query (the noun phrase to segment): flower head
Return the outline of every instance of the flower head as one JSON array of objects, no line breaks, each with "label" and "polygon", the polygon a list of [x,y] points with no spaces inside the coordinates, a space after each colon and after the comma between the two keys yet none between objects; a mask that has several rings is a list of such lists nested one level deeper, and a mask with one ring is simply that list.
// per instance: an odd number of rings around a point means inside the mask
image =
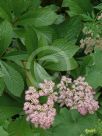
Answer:
[{"label": "flower head", "polygon": [[[40,84],[40,88],[43,90],[38,91],[33,87],[28,87],[30,88],[26,91],[25,96],[25,100],[26,102],[24,104],[24,110],[27,116],[27,121],[29,121],[35,125],[36,127],[40,127],[46,129],[50,127],[53,123],[54,119],[56,115],[56,108],[55,110],[54,105],[57,100],[57,94],[53,91],[54,85],[55,84],[51,81],[46,81],[48,80],[44,81],[44,83]],[[40,98],[43,97],[47,97],[47,101],[46,102],[42,104],[40,102]]]},{"label": "flower head", "polygon": [[[59,102],[61,106],[66,105],[68,108],[73,109],[73,108],[79,110],[77,111],[81,113],[79,114],[86,115],[88,113],[92,114],[93,113],[99,108],[98,102],[94,99],[94,97],[95,91],[91,88],[93,87],[89,86],[87,82],[85,82],[85,78],[83,77],[79,77],[75,80],[72,82],[72,80],[70,78],[66,77],[65,76],[63,81],[63,76],[59,85],[58,84],[59,91],[59,95],[58,102]],[[70,80],[71,82],[69,82]]]}]

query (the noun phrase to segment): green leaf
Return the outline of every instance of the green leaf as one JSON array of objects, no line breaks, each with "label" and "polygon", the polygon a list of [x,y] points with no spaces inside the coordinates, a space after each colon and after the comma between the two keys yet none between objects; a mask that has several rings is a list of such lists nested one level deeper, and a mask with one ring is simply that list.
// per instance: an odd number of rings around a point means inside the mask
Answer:
[{"label": "green leaf", "polygon": [[26,0],[16,0],[18,1],[14,0],[11,0],[12,5],[12,9],[15,15],[15,16],[19,16],[24,12],[26,11],[29,6],[29,4],[28,0],[24,1]]},{"label": "green leaf", "polygon": [[0,136],[8,136],[8,133],[4,130],[2,126],[0,126]]},{"label": "green leaf", "polygon": [[95,53],[94,52],[91,56],[93,60],[93,63],[90,64],[90,67],[86,67],[86,73],[85,77],[86,75],[86,79],[90,84],[92,86],[94,87],[92,88],[98,88],[96,87],[102,86],[102,63],[98,60],[101,60],[102,58],[102,51],[100,50],[96,50]]},{"label": "green leaf", "polygon": [[17,0],[12,0],[12,9],[15,15],[16,16],[20,16],[26,12],[31,8],[34,7],[32,8],[37,8],[40,4],[40,0],[31,0],[33,1],[25,0],[27,1],[23,0],[19,0],[15,1]]},{"label": "green leaf", "polygon": [[2,95],[4,90],[5,86],[4,82],[2,78],[0,78],[0,97]]},{"label": "green leaf", "polygon": [[47,26],[53,24],[57,18],[57,15],[54,10],[49,7],[44,7],[46,8],[42,8],[37,11],[36,12],[36,17],[34,22],[35,26],[38,26],[36,27],[41,26]]},{"label": "green leaf", "polygon": [[[56,71],[67,71],[75,69],[77,67],[77,63],[74,58],[70,58],[62,57],[63,56],[59,57],[59,56],[54,59],[58,62],[46,62],[46,64],[44,66],[46,69]],[[49,60],[50,60],[50,59],[49,58]]]},{"label": "green leaf", "polygon": [[17,24],[21,25],[26,26],[26,25],[33,26],[33,25],[37,27],[46,26],[52,25],[54,23],[58,16],[57,15],[53,9],[49,6],[47,7],[40,8],[34,9],[32,11],[32,9],[28,12],[23,15],[17,23]]},{"label": "green leaf", "polygon": [[35,30],[37,34],[39,41],[41,38],[46,39],[47,42],[51,44],[53,39],[57,38],[56,37],[56,33],[52,27],[50,26],[42,26],[44,27],[39,27],[35,28]]},{"label": "green leaf", "polygon": [[98,87],[102,86],[102,72],[98,71],[97,72],[94,68],[92,71],[88,71],[86,75],[86,79],[91,86],[96,89]]},{"label": "green leaf", "polygon": [[4,118],[0,118],[0,126],[1,126],[6,130],[7,130],[9,122],[11,121],[9,120],[4,120]]},{"label": "green leaf", "polygon": [[85,75],[87,67],[89,67],[93,64],[93,60],[92,56],[88,55],[83,57],[79,60],[80,68],[80,70],[79,71],[81,75]]},{"label": "green leaf", "polygon": [[9,20],[9,16],[8,15],[2,7],[0,7],[0,18],[6,19]]},{"label": "green leaf", "polygon": [[30,126],[27,122],[25,118],[24,119],[22,118],[11,122],[8,127],[8,130],[9,136],[34,136],[34,133],[30,127]]},{"label": "green leaf", "polygon": [[50,76],[43,67],[39,64],[35,62],[34,63],[34,75],[37,82],[40,83],[44,81],[46,79],[51,80],[51,77]]},{"label": "green leaf", "polygon": [[46,38],[42,33],[39,38],[38,47],[38,48],[46,46],[48,46],[48,42]]},{"label": "green leaf", "polygon": [[84,0],[64,0],[62,6],[65,7],[69,7],[70,11],[69,10],[70,15],[78,15],[90,12],[92,11],[92,6],[90,0],[82,1]]},{"label": "green leaf", "polygon": [[100,3],[100,4],[94,7],[95,8],[99,10],[102,10],[102,3]]},{"label": "green leaf", "polygon": [[35,129],[34,133],[35,131],[34,136],[53,136],[53,133],[48,129],[49,130],[40,128],[35,128]]},{"label": "green leaf", "polygon": [[64,51],[66,53],[64,54],[68,54],[66,55],[70,58],[74,56],[77,51],[78,51],[79,47],[70,42],[69,43],[66,39],[62,38],[63,39],[58,39],[53,42],[52,44],[56,49],[56,47]]},{"label": "green leaf", "polygon": [[[2,14],[2,17],[10,21],[12,20],[12,16],[11,11],[12,7],[11,0],[0,0],[0,7],[2,10],[1,9],[2,13],[1,12],[0,14]],[[3,15],[4,15],[4,16],[3,17]]]},{"label": "green leaf", "polygon": [[97,120],[97,116],[95,114],[93,115],[81,116],[80,114],[73,110],[74,117],[72,114],[72,111],[68,111],[68,109],[64,108],[62,110],[61,108],[60,114],[56,117],[54,126],[52,128],[53,136],[63,136],[61,135],[66,136],[80,136],[80,135],[83,131],[84,130],[87,128],[93,128],[91,127],[95,126],[96,120]]},{"label": "green leaf", "polygon": [[52,45],[53,46],[48,46],[43,48],[41,51],[40,53],[39,51],[39,61],[42,62],[42,67],[43,65],[46,69],[50,70],[61,71],[66,71],[74,69],[78,66],[77,65],[76,61],[72,57],[76,52],[78,49],[78,47],[73,45],[72,43],[68,43],[65,39],[59,39],[55,41]]},{"label": "green leaf", "polygon": [[6,63],[2,62],[1,64],[2,70],[4,74],[3,78],[6,85],[10,93],[11,93],[15,96],[16,96],[20,97],[23,91],[24,87],[24,82],[22,77],[18,71],[17,71],[12,67]]},{"label": "green leaf", "polygon": [[18,51],[20,52],[16,51],[12,51],[14,52],[11,52],[3,56],[3,60],[4,59],[12,61],[18,65],[22,67],[23,67],[23,66],[22,62],[27,60],[28,56],[28,54],[25,54],[27,53],[20,51],[22,52]]},{"label": "green leaf", "polygon": [[13,115],[18,114],[22,111],[22,107],[21,103],[19,103],[7,95],[2,95],[4,96],[0,96],[0,119],[4,119],[4,120],[12,117]]},{"label": "green leaf", "polygon": [[34,8],[38,8],[40,6],[41,2],[40,0],[32,0],[32,5]]},{"label": "green leaf", "polygon": [[[65,56],[69,58],[73,57],[78,50],[80,48],[74,44],[72,44],[74,43],[70,41],[69,43],[66,39],[67,38],[60,38],[62,39],[53,40],[55,41],[51,44],[53,45],[47,46],[44,47],[44,45],[42,49],[39,53],[39,58],[43,59],[45,57],[46,58],[48,57],[46,56],[54,55],[51,57],[53,58],[53,56],[61,56]],[[43,58],[41,58],[42,56]]]},{"label": "green leaf", "polygon": [[69,20],[70,19],[66,19],[66,21],[65,21],[61,24],[56,26],[55,29],[57,31],[59,38],[65,38],[68,42],[72,41],[70,42],[76,43],[76,42],[83,27],[81,20],[78,16],[77,17],[73,17]]},{"label": "green leaf", "polygon": [[56,21],[55,22],[56,25],[61,24],[65,19],[66,18],[62,15],[58,15],[58,17]]},{"label": "green leaf", "polygon": [[10,44],[12,39],[13,34],[13,30],[11,24],[7,21],[6,20],[1,23],[0,24],[0,56],[3,54]]},{"label": "green leaf", "polygon": [[25,43],[28,53],[31,54],[34,50],[35,52],[35,50],[38,46],[38,40],[37,35],[33,28],[29,27],[27,28],[26,29],[25,39]]},{"label": "green leaf", "polygon": [[31,2],[27,0],[26,1],[24,0],[16,0],[18,1],[14,0],[11,0],[12,8],[13,11],[16,17],[18,16],[22,16],[20,15],[25,12],[29,7]]}]

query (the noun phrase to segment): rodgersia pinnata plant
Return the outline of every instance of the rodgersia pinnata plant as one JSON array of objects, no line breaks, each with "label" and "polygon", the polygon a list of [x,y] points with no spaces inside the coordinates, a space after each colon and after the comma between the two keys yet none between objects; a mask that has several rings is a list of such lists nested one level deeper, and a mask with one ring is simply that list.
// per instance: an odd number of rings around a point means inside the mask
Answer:
[{"label": "rodgersia pinnata plant", "polygon": [[[87,129],[88,134],[91,134],[96,125],[97,120],[102,120],[102,0],[0,0],[0,136],[80,136]],[[101,132],[102,128],[100,125],[97,130],[97,131]]]},{"label": "rodgersia pinnata plant", "polygon": [[[76,80],[72,81],[72,79],[65,76],[62,76],[61,82],[57,86],[59,90],[59,96],[57,92],[54,92],[54,86],[55,86],[54,82],[50,81],[44,80],[44,83],[40,83],[39,86],[41,90],[38,90],[38,91],[33,87],[29,87],[29,88],[25,93],[25,97],[24,110],[27,116],[26,120],[29,121],[37,127],[40,127],[46,129],[51,127],[51,125],[53,125],[56,114],[57,113],[55,107],[54,108],[55,102],[61,103],[59,104],[62,106],[66,105],[65,106],[71,109],[77,109],[78,111],[81,115],[92,114],[96,111],[97,111],[99,107],[98,103],[99,102],[94,99],[95,91],[91,88],[93,87],[89,86],[87,82],[85,82],[85,78],[83,77],[78,77]],[[41,103],[41,98],[43,98],[45,99],[45,103]]]}]

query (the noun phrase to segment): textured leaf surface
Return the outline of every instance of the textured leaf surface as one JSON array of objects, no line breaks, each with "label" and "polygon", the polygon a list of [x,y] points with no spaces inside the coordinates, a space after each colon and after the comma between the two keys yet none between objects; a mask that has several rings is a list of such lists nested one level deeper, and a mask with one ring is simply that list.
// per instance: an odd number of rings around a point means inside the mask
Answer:
[{"label": "textured leaf surface", "polygon": [[95,88],[100,87],[98,86],[102,86],[102,64],[100,60],[102,59],[102,51],[100,50],[96,50],[95,53],[92,54],[93,63],[94,64],[90,65],[91,66],[87,68],[86,74],[86,78],[89,83]]},{"label": "textured leaf surface", "polygon": [[3,78],[6,85],[11,94],[15,95],[13,96],[19,96],[17,97],[21,96],[22,93],[24,88],[24,82],[22,77],[18,71],[17,71],[12,67],[6,63],[2,63],[1,68],[2,66],[2,70],[4,74]]},{"label": "textured leaf surface", "polygon": [[41,26],[47,26],[53,24],[54,22],[57,18],[57,13],[56,15],[55,11],[52,11],[54,10],[49,7],[47,7],[45,8],[39,9],[36,13],[37,16],[36,17],[34,22],[35,26],[38,26],[36,27]]},{"label": "textured leaf surface", "polygon": [[18,51],[20,52],[17,51],[14,51],[12,52],[11,52],[7,54],[3,57],[5,59],[13,62],[20,66],[22,66],[22,62],[26,60],[28,58],[28,54],[25,52],[20,51],[22,52]]},{"label": "textured leaf surface", "polygon": [[0,119],[7,119],[16,114],[20,113],[22,110],[22,105],[15,101],[13,101],[15,100],[10,97],[6,95],[2,95],[4,96],[0,96]]},{"label": "textured leaf surface", "polygon": [[31,54],[38,46],[38,40],[36,32],[32,29],[34,28],[27,28],[26,30],[25,39],[25,43],[28,53]]},{"label": "textured leaf surface", "polygon": [[3,54],[10,44],[12,39],[13,34],[13,30],[12,27],[9,22],[5,21],[4,20],[1,24],[0,22],[0,56]]},{"label": "textured leaf surface", "polygon": [[66,21],[65,21],[61,24],[56,26],[56,28],[58,35],[60,38],[64,38],[69,42],[70,41],[75,43],[81,31],[82,27],[83,26],[80,18],[78,17],[72,17],[70,20],[66,19]]},{"label": "textured leaf surface", "polygon": [[47,62],[44,66],[45,68],[50,70],[57,71],[68,71],[76,68],[77,66],[77,62],[73,59],[75,58],[66,58],[63,56],[60,57],[58,56],[55,57],[56,62]]},{"label": "textured leaf surface", "polygon": [[34,136],[34,132],[32,132],[32,131],[29,124],[25,121],[27,120],[20,118],[22,119],[15,120],[15,121],[10,123],[8,129],[9,136]]},{"label": "textured leaf surface", "polygon": [[92,11],[92,7],[90,1],[91,0],[84,0],[86,1],[80,0],[64,0],[63,2],[63,6],[67,7],[71,8],[70,9],[69,13],[72,15],[79,15],[84,13],[88,13],[88,12]]},{"label": "textured leaf surface", "polygon": [[83,131],[84,130],[87,128],[90,128],[94,126],[95,124],[96,119],[97,119],[96,115],[92,115],[82,116],[76,111],[75,110],[69,111],[67,110],[69,109],[64,108],[63,110],[62,108],[60,114],[56,117],[55,124],[56,125],[52,128],[53,134],[53,136],[63,136],[61,135],[66,136],[80,136],[80,135]]},{"label": "textured leaf surface", "polygon": [[8,136],[8,133],[4,130],[2,126],[0,126],[0,136]]},{"label": "textured leaf surface", "polygon": [[17,24],[21,24],[25,26],[30,25],[28,26],[33,26],[33,25],[37,27],[46,26],[52,25],[55,21],[57,18],[58,17],[54,10],[50,7],[48,6],[49,7],[45,7],[31,10],[23,15],[19,21],[18,20]]},{"label": "textured leaf surface", "polygon": [[51,79],[51,77],[50,76],[43,67],[39,64],[35,62],[34,63],[34,71],[35,79],[40,83],[41,81],[42,83],[44,79],[52,80]]},{"label": "textured leaf surface", "polygon": [[74,56],[77,51],[78,51],[79,47],[70,42],[69,43],[66,39],[62,38],[63,39],[58,39],[53,42],[53,45],[56,49],[56,47],[60,49],[65,52],[66,55],[70,58]]}]

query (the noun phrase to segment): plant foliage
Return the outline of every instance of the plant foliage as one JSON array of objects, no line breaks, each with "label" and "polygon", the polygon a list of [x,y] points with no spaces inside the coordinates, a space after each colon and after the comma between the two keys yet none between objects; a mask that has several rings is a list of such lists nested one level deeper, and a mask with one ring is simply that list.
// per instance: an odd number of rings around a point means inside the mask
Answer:
[{"label": "plant foliage", "polygon": [[[42,0],[0,0],[0,136],[84,136],[84,130],[87,129],[94,128],[98,119],[102,119],[102,99],[102,92],[101,94],[102,86],[102,20],[102,0],[93,0],[95,1],[87,0],[54,0],[50,1]],[[60,75],[66,74],[73,78],[77,78],[79,76],[84,76],[89,84],[96,90],[96,98],[99,102],[100,107],[96,114],[84,116],[82,116],[75,110],[69,110],[65,108],[60,109],[57,104],[58,113],[55,119],[54,123],[50,129],[44,130],[40,128],[36,128],[31,124],[26,121],[23,109],[24,98],[25,90],[30,86],[34,86],[38,88],[39,83],[43,82],[43,79],[52,80],[59,83]],[[81,49],[81,40],[84,40],[91,37],[94,43],[93,46],[90,42]],[[87,48],[88,53],[84,53]]]}]

